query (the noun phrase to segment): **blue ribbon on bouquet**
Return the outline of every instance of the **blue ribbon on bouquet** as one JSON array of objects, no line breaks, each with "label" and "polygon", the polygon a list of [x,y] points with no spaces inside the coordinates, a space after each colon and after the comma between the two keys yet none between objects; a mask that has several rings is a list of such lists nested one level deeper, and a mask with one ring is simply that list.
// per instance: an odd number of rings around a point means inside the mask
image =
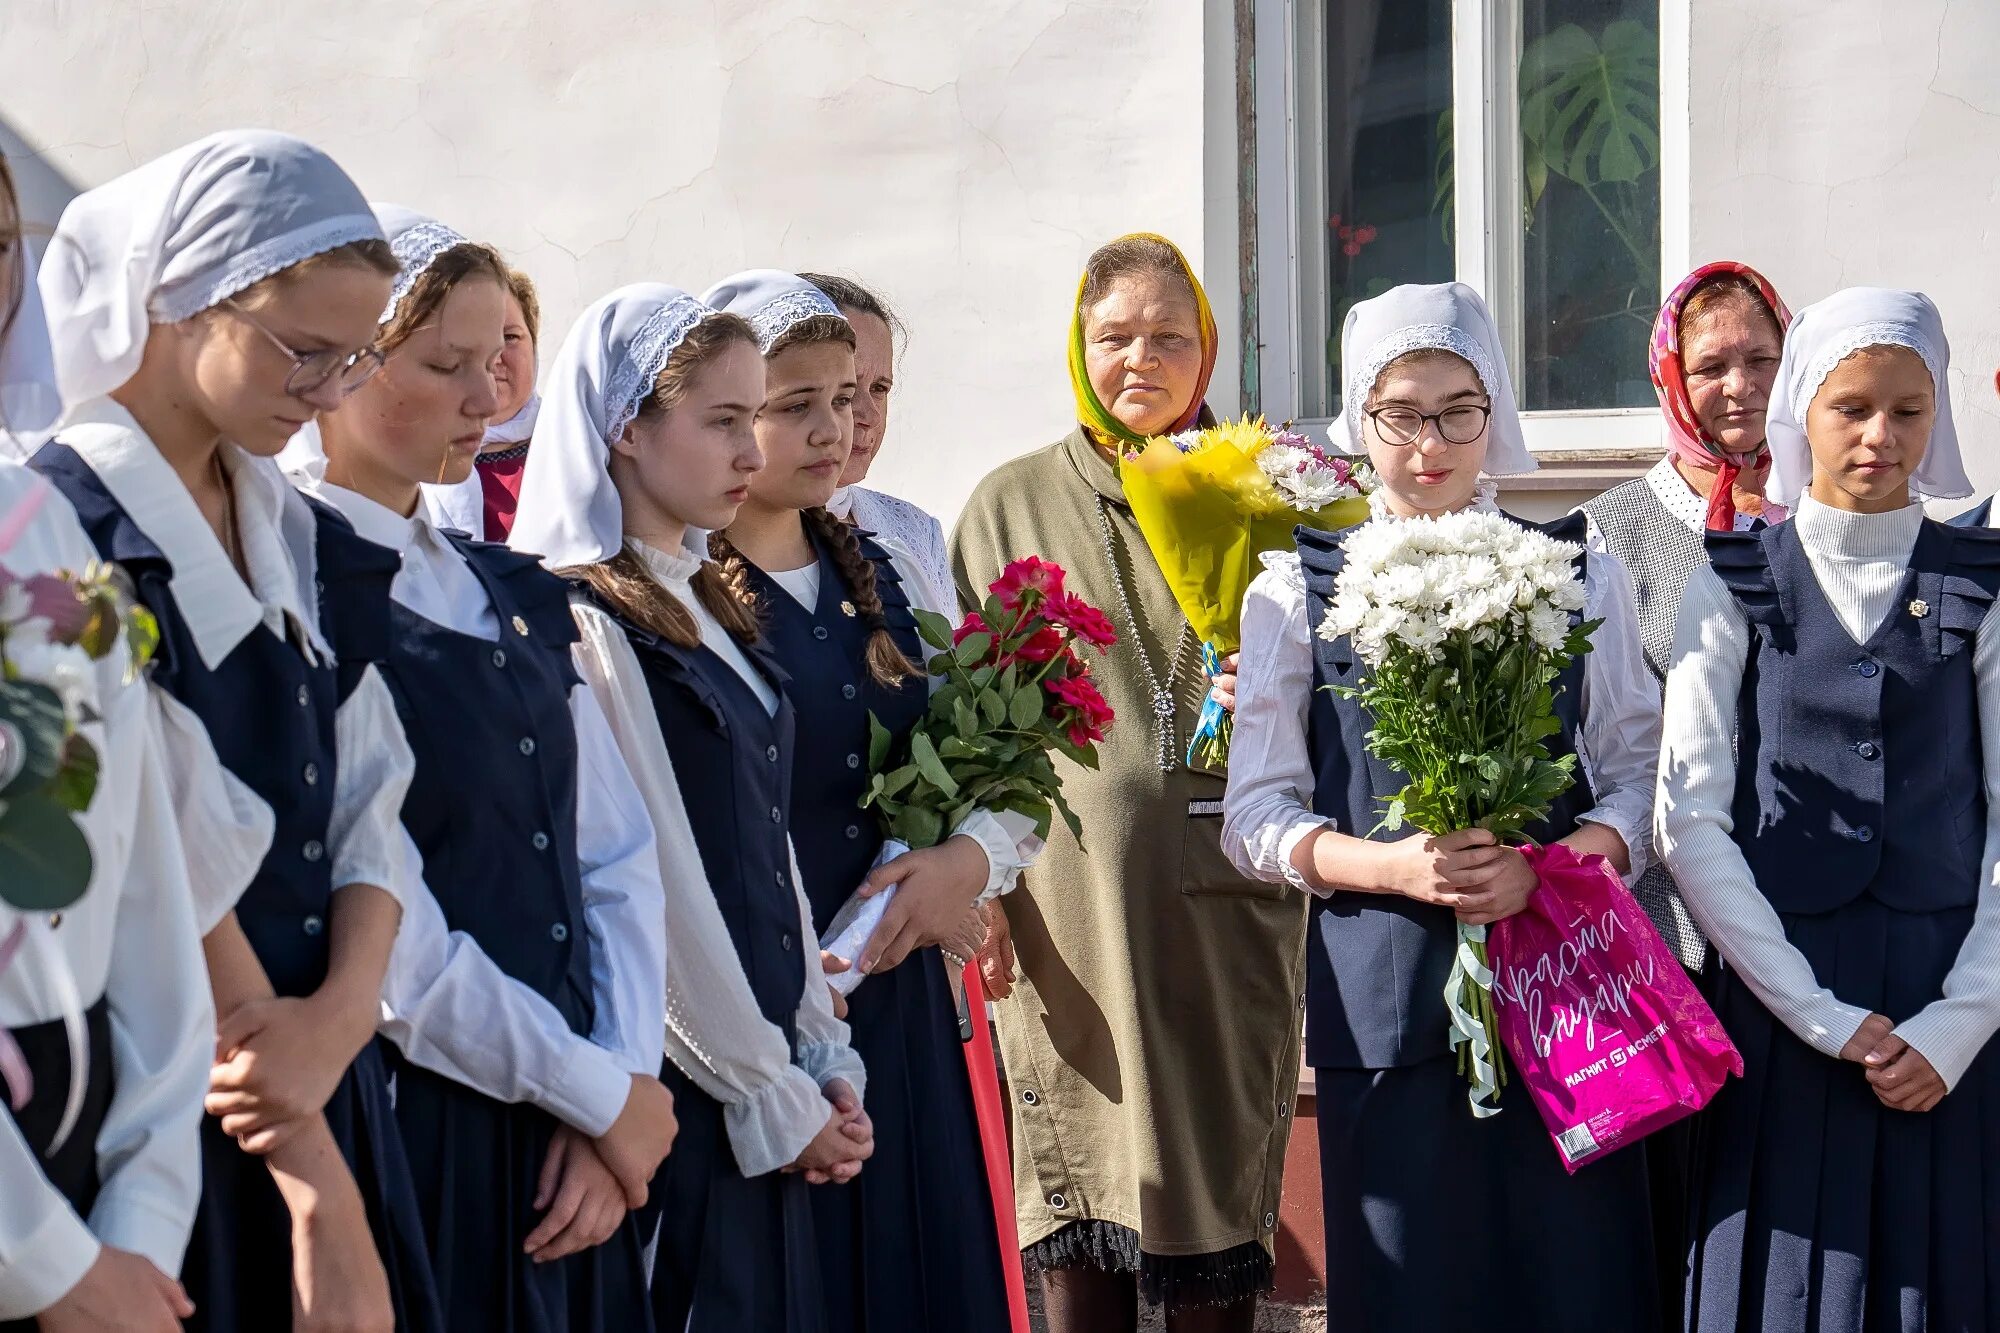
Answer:
[{"label": "blue ribbon on bouquet", "polygon": [[[1185,762],[1192,767],[1199,762],[1208,767],[1225,768],[1233,727],[1233,715],[1211,696],[1205,699],[1186,752]],[[1212,643],[1204,641],[1202,645],[1202,665],[1205,676],[1211,680],[1222,671],[1221,655]]]}]

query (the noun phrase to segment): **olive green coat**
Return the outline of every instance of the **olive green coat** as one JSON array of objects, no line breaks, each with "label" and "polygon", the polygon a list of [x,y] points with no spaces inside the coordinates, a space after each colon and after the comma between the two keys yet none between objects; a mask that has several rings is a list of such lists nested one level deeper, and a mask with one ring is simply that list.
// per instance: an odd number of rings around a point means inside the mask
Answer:
[{"label": "olive green coat", "polygon": [[1081,1218],[1113,1222],[1137,1231],[1144,1251],[1163,1256],[1204,1255],[1256,1240],[1271,1249],[1297,1077],[1307,904],[1302,894],[1239,876],[1220,849],[1222,775],[1177,765],[1161,772],[1151,691],[1106,561],[1098,511],[1104,501],[1148,655],[1164,679],[1169,644],[1180,643],[1175,755],[1182,756],[1205,692],[1198,648],[1126,505],[1115,467],[1077,431],[1061,442],[1006,464],[984,479],[972,496],[950,543],[960,595],[971,606],[1009,559],[1038,554],[1068,571],[1067,586],[1106,612],[1121,638],[1092,669],[1117,718],[1095,773],[1058,758],[1066,796],[1083,822],[1082,846],[1057,820],[1045,851],[1005,903],[1022,976],[1011,998],[995,1005],[1012,1109],[1018,1220],[1024,1248]]}]

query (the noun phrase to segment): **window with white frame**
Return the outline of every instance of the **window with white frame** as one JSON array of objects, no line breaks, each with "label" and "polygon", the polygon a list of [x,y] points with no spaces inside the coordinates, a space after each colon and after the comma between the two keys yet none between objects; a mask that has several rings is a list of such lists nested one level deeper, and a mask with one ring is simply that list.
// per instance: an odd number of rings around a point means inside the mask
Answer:
[{"label": "window with white frame", "polygon": [[[1348,307],[1397,283],[1464,280],[1485,293],[1500,325],[1533,444],[1538,450],[1625,449],[1657,442],[1657,417],[1646,367],[1650,326],[1666,285],[1678,279],[1685,254],[1685,0],[1256,0],[1260,377],[1267,415],[1324,421],[1340,411],[1339,328]],[[1663,49],[1680,78],[1661,76]]]}]

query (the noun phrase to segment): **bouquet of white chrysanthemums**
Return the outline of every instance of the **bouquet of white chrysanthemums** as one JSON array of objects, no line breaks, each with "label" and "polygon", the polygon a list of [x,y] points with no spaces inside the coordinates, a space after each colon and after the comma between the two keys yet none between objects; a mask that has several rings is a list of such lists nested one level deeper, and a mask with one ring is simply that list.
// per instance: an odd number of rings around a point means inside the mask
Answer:
[{"label": "bouquet of white chrysanthemums", "polygon": [[[1337,687],[1359,700],[1373,719],[1368,745],[1375,756],[1405,776],[1408,784],[1390,798],[1379,827],[1395,831],[1408,824],[1434,836],[1474,827],[1490,830],[1502,843],[1517,842],[1574,780],[1575,756],[1550,757],[1546,742],[1561,731],[1554,709],[1556,681],[1571,661],[1588,650],[1590,634],[1600,622],[1576,622],[1586,600],[1577,547],[1494,513],[1468,512],[1368,524],[1345,540],[1345,562],[1319,633],[1329,639],[1350,638],[1366,672],[1356,687]],[[1503,1081],[1486,954],[1486,927],[1459,924],[1459,952],[1445,993],[1451,1019],[1450,1041],[1473,1085],[1474,1111],[1483,1112]]]}]

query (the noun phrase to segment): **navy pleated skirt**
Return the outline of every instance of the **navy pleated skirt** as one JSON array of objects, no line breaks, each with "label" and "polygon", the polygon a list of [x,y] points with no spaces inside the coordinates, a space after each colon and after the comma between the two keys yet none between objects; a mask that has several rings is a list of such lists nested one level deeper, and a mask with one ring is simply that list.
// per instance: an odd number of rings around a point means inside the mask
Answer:
[{"label": "navy pleated skirt", "polygon": [[[1969,1333],[2000,1329],[2000,1057],[1989,1042],[1952,1092],[1927,1114],[1900,1112],[1881,1106],[1859,1066],[1824,1056],[1803,1043],[1770,1014],[1734,973],[1725,970],[1719,985],[1717,1013],[1744,1056],[1747,1075],[1724,1086],[1697,1134],[1687,1326],[1702,1333],[1877,1333]],[[1782,916],[1788,938],[1813,966],[1816,978],[1842,1000],[1903,1022],[1937,997],[1973,919],[1972,907],[1929,913],[1903,913],[1867,898],[1831,914]]]},{"label": "navy pleated skirt", "polygon": [[[68,1036],[61,1020],[9,1029],[34,1080],[33,1094],[24,1107],[12,1109],[6,1096],[0,1096],[0,1113],[10,1114],[24,1141],[39,1160],[49,1180],[81,1217],[88,1218],[101,1184],[97,1166],[97,1141],[111,1102],[114,1087],[108,1005],[101,998],[84,1013],[88,1059],[85,1094],[77,1121],[61,1147],[50,1151],[68,1101],[72,1072]],[[36,1319],[0,1321],[0,1333],[35,1333]]]},{"label": "navy pleated skirt", "polygon": [[1315,1070],[1326,1228],[1327,1300],[1339,1333],[1409,1333],[1414,1330],[1476,1329],[1486,1333],[1652,1333],[1661,1318],[1645,1153],[1635,1146],[1615,1151],[1568,1175],[1533,1104],[1516,1082],[1502,1092],[1500,1115],[1477,1121],[1466,1103],[1467,1084],[1449,1053],[1414,1066],[1380,1070]]},{"label": "navy pleated skirt", "polygon": [[639,1213],[643,1233],[656,1235],[651,1297],[655,1326],[664,1333],[828,1333],[808,1189],[803,1175],[774,1172],[747,1178],[740,1171],[727,1136],[722,1107],[668,1061],[660,1076],[674,1097],[679,1130],[672,1150],[652,1182],[648,1204]]},{"label": "navy pleated skirt", "polygon": [[940,951],[924,947],[889,972],[869,977],[849,998],[850,1041],[868,1071],[865,1104],[875,1130],[875,1152],[853,1183],[814,1187],[812,1198],[830,1333],[1009,1333],[1010,1312],[990,1190],[954,1000]]},{"label": "navy pleated skirt", "polygon": [[[185,1326],[194,1333],[268,1333],[291,1326],[291,1218],[262,1158],[246,1153],[220,1130],[217,1118],[205,1116],[202,1133],[203,1197],[181,1278],[197,1311]],[[355,1178],[387,1277],[399,1333],[429,1333],[447,1328],[437,1300],[412,1175],[389,1098],[385,1066],[378,1047],[365,1046],[339,1082],[324,1111],[332,1135]]]},{"label": "navy pleated skirt", "polygon": [[533,1206],[539,1175],[559,1121],[536,1106],[501,1103],[451,1080],[391,1056],[396,1073],[395,1110],[407,1156],[416,1168],[415,1185],[439,1301],[450,1329],[500,1333],[650,1333],[652,1326],[638,1219],[630,1215],[607,1242],[561,1260],[537,1265],[522,1251],[522,1243],[546,1213]]}]

